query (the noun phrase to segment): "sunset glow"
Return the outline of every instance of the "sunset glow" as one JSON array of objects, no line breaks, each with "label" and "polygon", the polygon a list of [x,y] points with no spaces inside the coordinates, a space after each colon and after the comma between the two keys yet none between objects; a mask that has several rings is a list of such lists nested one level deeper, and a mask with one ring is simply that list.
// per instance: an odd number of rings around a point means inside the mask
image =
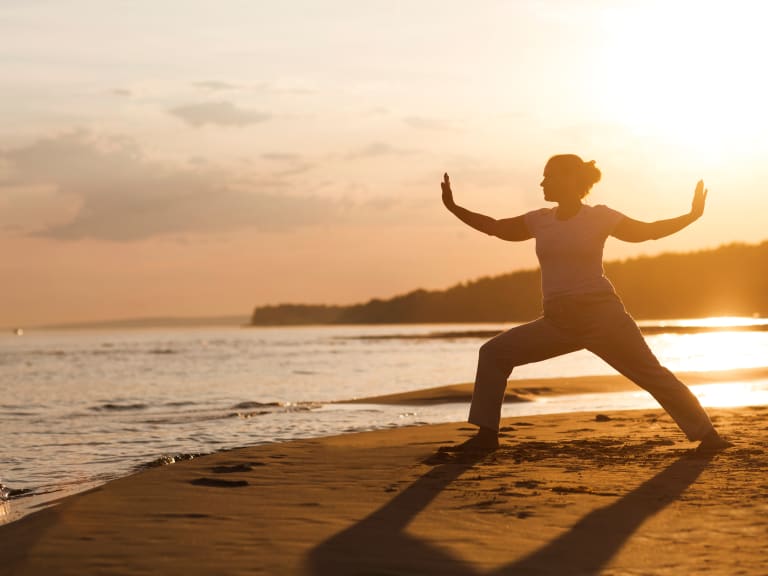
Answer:
[{"label": "sunset glow", "polygon": [[763,32],[762,17],[745,9],[746,4],[649,2],[640,4],[615,6],[602,12],[605,46],[600,52],[600,59],[607,73],[597,92],[602,112],[608,118],[652,139],[680,150],[687,150],[693,159],[719,165],[737,161],[744,155],[751,155],[757,146],[764,145],[768,118],[764,113],[764,104],[768,95],[768,79],[756,69],[756,59],[768,49],[768,41]]},{"label": "sunset glow", "polygon": [[254,306],[285,302],[344,304],[394,296],[417,288],[440,289],[467,280],[536,266],[531,243],[509,244],[462,229],[440,206],[440,178],[449,170],[458,200],[471,208],[502,218],[545,206],[538,183],[547,157],[569,151],[597,161],[604,178],[589,197],[643,221],[671,217],[687,212],[696,181],[703,178],[711,193],[703,220],[673,238],[639,245],[609,240],[605,259],[709,248],[732,242],[761,242],[765,237],[763,218],[749,207],[759,202],[768,170],[768,117],[762,112],[768,89],[761,67],[768,45],[761,28],[766,10],[758,3],[500,1],[399,3],[396,8],[344,0],[313,2],[134,3],[117,18],[109,5],[76,0],[66,3],[6,2],[0,9],[0,39],[3,130],[0,134],[0,326],[8,327],[144,316],[249,315]]}]

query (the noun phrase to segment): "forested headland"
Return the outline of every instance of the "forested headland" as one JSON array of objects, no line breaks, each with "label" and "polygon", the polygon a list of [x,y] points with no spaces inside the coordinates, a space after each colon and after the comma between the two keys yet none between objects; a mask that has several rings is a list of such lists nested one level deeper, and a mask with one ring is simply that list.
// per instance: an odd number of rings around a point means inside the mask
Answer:
[{"label": "forested headland", "polygon": [[[637,319],[692,318],[714,316],[768,316],[768,241],[756,245],[732,244],[709,250],[685,253],[672,253],[607,262],[605,266],[606,273],[622,298],[629,312]],[[482,322],[508,322],[525,321],[535,318],[541,311],[540,275],[537,268],[464,282],[444,290],[429,291],[420,289],[388,299],[373,299],[365,303],[346,306],[299,304],[284,304],[254,308],[251,320],[253,325],[427,323]]]}]

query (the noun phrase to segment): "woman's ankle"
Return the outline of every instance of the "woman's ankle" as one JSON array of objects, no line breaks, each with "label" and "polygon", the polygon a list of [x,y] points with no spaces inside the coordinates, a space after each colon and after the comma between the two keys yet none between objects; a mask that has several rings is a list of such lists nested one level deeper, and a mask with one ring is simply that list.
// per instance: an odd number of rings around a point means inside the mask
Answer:
[{"label": "woman's ankle", "polygon": [[478,437],[492,439],[490,438],[497,439],[498,437],[498,432],[497,430],[481,426],[478,428],[477,435]]}]

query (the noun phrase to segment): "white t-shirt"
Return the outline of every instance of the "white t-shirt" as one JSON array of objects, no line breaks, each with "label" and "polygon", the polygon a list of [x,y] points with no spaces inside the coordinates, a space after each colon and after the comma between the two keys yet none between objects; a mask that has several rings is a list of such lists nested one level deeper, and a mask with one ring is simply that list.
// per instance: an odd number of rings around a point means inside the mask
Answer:
[{"label": "white t-shirt", "polygon": [[587,294],[591,293],[613,291],[613,286],[605,275],[602,262],[604,242],[624,215],[604,205],[591,206],[583,205],[575,216],[566,220],[558,220],[556,216],[556,208],[544,208],[527,213],[523,216],[529,231],[536,240],[536,253],[541,267],[543,296],[545,300],[557,296]]}]

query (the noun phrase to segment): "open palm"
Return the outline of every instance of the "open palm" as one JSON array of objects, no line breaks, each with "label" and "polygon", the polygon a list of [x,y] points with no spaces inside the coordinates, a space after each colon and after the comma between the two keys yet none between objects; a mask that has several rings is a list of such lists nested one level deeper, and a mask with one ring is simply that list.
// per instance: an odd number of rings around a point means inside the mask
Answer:
[{"label": "open palm", "polygon": [[696,218],[700,218],[704,211],[708,190],[704,188],[703,180],[699,180],[695,189],[693,201],[692,200],[691,214]]}]

